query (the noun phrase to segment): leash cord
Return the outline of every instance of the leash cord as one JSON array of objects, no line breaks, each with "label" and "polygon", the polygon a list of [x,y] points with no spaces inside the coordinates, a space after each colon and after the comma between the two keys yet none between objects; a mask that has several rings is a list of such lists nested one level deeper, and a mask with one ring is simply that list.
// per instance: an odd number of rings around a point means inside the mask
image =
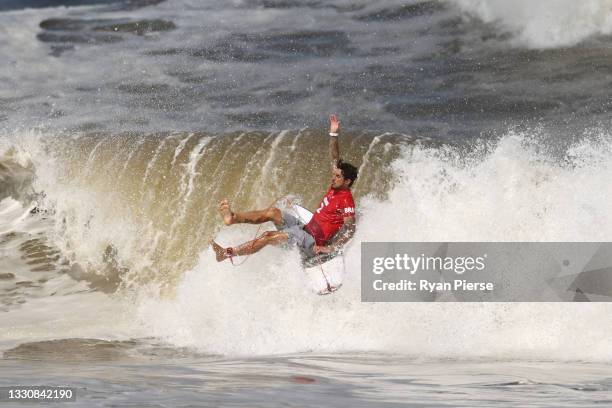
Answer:
[{"label": "leash cord", "polygon": [[[234,252],[234,247],[226,248],[232,266],[237,267],[241,266],[248,260],[252,253],[245,256],[243,260],[239,263],[234,263],[233,257],[236,256]],[[262,224],[259,224],[256,232],[251,242],[249,250],[252,250],[255,244],[262,237],[258,237],[262,227]],[[273,207],[280,198],[276,198],[265,210],[266,212]]]},{"label": "leash cord", "polygon": [[[248,260],[252,253],[245,256],[245,258],[240,263],[235,263],[233,258],[236,256],[234,247],[230,247],[226,249],[230,262],[233,267],[240,267]],[[321,254],[316,254],[315,257],[320,271],[325,281],[328,292],[331,293],[332,289],[331,283],[327,277],[322,265],[321,258]],[[258,227],[253,239],[251,241],[251,246],[250,250],[252,250],[255,244],[255,243],[262,238],[258,237],[262,227],[262,223]],[[281,198],[277,198],[264,210],[267,211],[275,205]],[[304,221],[300,216],[300,221]]]}]

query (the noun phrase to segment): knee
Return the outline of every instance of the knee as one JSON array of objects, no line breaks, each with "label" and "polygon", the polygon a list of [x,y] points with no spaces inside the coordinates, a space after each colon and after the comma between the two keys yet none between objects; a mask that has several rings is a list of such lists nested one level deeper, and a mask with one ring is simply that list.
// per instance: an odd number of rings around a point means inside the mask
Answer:
[{"label": "knee", "polygon": [[278,232],[276,231],[266,231],[260,236],[264,239],[268,241],[272,241],[275,239]]},{"label": "knee", "polygon": [[271,219],[277,224],[283,223],[282,222],[282,215],[281,210],[275,207],[271,208],[269,208],[266,213],[267,217]]},{"label": "knee", "polygon": [[276,231],[266,231],[261,235],[261,239],[265,240],[267,244],[279,244],[285,241],[286,241],[286,234],[282,232]]}]

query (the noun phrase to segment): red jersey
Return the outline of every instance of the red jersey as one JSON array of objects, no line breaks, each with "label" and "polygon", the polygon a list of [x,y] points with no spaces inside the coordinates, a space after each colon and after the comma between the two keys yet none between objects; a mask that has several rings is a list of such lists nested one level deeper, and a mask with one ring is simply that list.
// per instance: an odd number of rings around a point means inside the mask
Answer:
[{"label": "red jersey", "polygon": [[351,191],[348,189],[335,190],[330,187],[329,189],[309,223],[305,226],[305,230],[313,236],[317,245],[325,245],[328,240],[341,228],[344,223],[344,217],[355,216],[355,205]]}]

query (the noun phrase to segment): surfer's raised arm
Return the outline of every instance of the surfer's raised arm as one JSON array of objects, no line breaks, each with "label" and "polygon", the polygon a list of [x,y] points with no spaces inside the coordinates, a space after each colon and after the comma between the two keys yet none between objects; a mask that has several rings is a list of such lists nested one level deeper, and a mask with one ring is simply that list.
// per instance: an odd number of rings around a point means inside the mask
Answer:
[{"label": "surfer's raised arm", "polygon": [[330,117],[330,128],[329,132],[330,140],[330,152],[332,169],[336,169],[339,159],[339,148],[338,137],[340,129],[340,122],[335,114],[331,114]]},{"label": "surfer's raised arm", "polygon": [[[304,265],[311,264],[314,258],[319,265],[324,261],[317,254],[327,253],[331,254],[328,260],[339,254],[342,249],[355,234],[355,205],[351,189],[358,176],[358,169],[350,163],[342,161],[339,154],[338,132],[340,131],[340,122],[334,113],[330,117],[330,152],[332,167],[330,185],[317,210],[306,220],[300,215],[295,215],[272,206],[266,209],[242,212],[232,211],[229,201],[223,200],[218,207],[225,226],[240,223],[260,224],[272,221],[276,226],[278,231],[266,231],[259,237],[235,247],[223,247],[211,240],[216,259],[220,262],[226,259],[232,260],[234,256],[244,256],[252,254],[269,245],[289,244],[298,246],[304,260]],[[327,289],[319,294],[329,293],[335,290],[327,281]]]}]

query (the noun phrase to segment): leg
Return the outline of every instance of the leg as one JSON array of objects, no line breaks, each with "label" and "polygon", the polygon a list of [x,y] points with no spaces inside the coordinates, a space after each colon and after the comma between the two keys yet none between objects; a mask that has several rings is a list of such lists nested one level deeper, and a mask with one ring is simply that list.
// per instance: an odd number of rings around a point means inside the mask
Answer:
[{"label": "leg", "polygon": [[240,223],[260,224],[266,222],[271,221],[277,225],[277,226],[282,224],[282,213],[278,208],[272,207],[267,209],[237,213],[232,212],[229,201],[224,199],[219,206],[219,210],[222,216],[225,225],[230,225]]},{"label": "leg", "polygon": [[219,262],[231,257],[236,256],[249,255],[257,252],[267,245],[271,244],[274,245],[278,245],[287,242],[288,238],[288,234],[281,231],[267,231],[254,240],[242,244],[237,247],[231,248],[223,248],[215,242],[211,240],[211,244],[216,255],[216,260]]}]

